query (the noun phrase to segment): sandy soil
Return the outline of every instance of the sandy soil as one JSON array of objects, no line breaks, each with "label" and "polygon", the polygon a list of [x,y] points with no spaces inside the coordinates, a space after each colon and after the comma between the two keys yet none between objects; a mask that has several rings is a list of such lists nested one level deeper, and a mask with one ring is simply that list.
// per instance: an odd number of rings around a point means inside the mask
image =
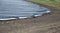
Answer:
[{"label": "sandy soil", "polygon": [[50,9],[51,11],[51,13],[49,14],[44,15],[40,17],[32,18],[26,19],[22,19],[18,20],[20,19],[15,20],[5,21],[0,21],[0,33],[60,33],[60,9],[55,8],[50,6],[42,5]]}]

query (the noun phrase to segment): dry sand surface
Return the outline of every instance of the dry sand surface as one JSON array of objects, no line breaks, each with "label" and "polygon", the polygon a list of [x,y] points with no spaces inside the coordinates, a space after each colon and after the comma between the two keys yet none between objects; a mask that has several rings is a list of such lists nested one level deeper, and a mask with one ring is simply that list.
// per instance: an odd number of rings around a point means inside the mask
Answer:
[{"label": "dry sand surface", "polygon": [[4,21],[0,21],[0,33],[60,33],[60,9],[54,8],[55,7],[46,6],[44,7],[49,7],[47,8],[51,9],[52,12],[49,14],[39,17],[34,18],[24,19],[18,20],[20,19],[16,20]]}]

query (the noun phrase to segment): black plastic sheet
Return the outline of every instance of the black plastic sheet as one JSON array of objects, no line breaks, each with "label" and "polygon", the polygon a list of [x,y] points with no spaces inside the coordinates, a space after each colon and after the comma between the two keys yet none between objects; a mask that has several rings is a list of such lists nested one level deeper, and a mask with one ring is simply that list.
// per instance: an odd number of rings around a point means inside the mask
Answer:
[{"label": "black plastic sheet", "polygon": [[7,20],[19,18],[29,18],[33,16],[37,17],[35,16],[41,16],[45,13],[49,13],[50,12],[47,8],[43,7],[42,7],[39,5],[29,2],[22,0],[0,0],[0,20]]}]

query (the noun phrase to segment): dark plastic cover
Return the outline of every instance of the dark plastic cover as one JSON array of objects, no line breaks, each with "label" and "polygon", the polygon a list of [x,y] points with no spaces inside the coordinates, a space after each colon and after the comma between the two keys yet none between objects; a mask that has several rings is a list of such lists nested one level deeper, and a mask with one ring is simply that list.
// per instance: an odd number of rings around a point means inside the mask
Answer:
[{"label": "dark plastic cover", "polygon": [[22,0],[0,0],[0,20],[6,20],[19,18],[29,18],[33,16],[42,16],[42,14],[51,12],[47,9],[48,8],[42,7],[39,5],[29,2]]}]

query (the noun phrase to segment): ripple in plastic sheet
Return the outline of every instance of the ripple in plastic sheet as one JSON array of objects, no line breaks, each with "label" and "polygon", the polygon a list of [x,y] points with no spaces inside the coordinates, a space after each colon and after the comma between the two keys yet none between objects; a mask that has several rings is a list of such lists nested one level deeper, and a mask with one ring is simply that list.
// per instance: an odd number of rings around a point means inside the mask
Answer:
[{"label": "ripple in plastic sheet", "polygon": [[47,9],[48,8],[42,7],[39,5],[29,2],[22,0],[0,0],[0,20],[7,20],[19,18],[29,18],[33,16],[42,16],[42,14],[51,12]]}]

